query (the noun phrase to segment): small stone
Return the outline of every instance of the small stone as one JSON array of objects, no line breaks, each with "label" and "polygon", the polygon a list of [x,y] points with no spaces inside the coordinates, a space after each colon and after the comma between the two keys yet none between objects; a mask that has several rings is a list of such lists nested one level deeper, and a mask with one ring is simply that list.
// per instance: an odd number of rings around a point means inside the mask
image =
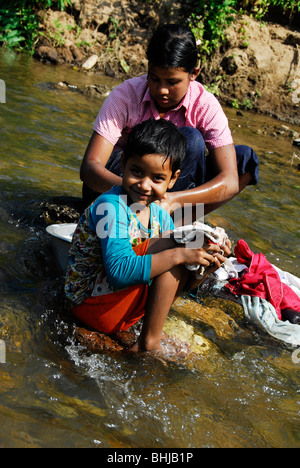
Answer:
[{"label": "small stone", "polygon": [[87,59],[82,66],[83,69],[88,70],[92,69],[97,63],[98,61],[98,57],[97,55],[93,55]]},{"label": "small stone", "polygon": [[46,46],[41,46],[34,52],[34,57],[42,61],[49,61],[50,63],[57,64],[58,62],[58,54],[55,48]]},{"label": "small stone", "polygon": [[290,129],[289,127],[285,125],[281,125],[279,128],[279,130],[283,132],[287,132],[291,130]]}]

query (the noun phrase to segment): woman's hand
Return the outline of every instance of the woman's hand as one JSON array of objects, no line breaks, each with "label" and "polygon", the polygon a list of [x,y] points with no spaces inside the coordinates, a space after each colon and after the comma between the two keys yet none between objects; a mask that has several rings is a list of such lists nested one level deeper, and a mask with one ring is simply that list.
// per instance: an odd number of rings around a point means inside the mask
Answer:
[{"label": "woman's hand", "polygon": [[162,199],[161,200],[157,200],[156,203],[158,204],[164,209],[171,215],[173,214],[175,210],[181,208],[181,206],[176,200],[176,192],[166,192]]}]

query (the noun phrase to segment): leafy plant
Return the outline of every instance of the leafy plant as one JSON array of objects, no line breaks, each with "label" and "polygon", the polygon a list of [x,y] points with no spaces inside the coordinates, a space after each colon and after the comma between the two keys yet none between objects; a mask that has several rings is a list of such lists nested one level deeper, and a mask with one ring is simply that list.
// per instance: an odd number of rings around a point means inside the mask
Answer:
[{"label": "leafy plant", "polygon": [[237,98],[235,98],[234,100],[233,98],[232,104],[231,104],[233,108],[238,109],[239,109],[239,102]]},{"label": "leafy plant", "polygon": [[241,2],[244,7],[254,14],[255,18],[261,20],[265,18],[272,7],[277,7],[284,13],[288,13],[291,19],[295,14],[300,13],[300,1],[298,0],[253,0],[247,1],[243,0],[245,1]]},{"label": "leafy plant", "polygon": [[38,27],[38,21],[35,14],[28,7],[24,7],[15,11],[11,7],[0,10],[0,43],[4,43],[9,47],[13,47],[22,46],[24,49],[31,50],[33,46],[37,33]]},{"label": "leafy plant", "polygon": [[109,38],[112,40],[117,38],[119,34],[120,33],[122,32],[122,28],[120,28],[118,19],[116,19],[112,17],[110,17],[109,22]]},{"label": "leafy plant", "polygon": [[197,40],[200,44],[200,52],[202,57],[211,55],[214,51],[225,39],[225,28],[234,21],[236,10],[237,0],[197,0],[193,2],[194,13],[192,13],[188,21],[189,25],[193,31]]},{"label": "leafy plant", "polygon": [[[188,19],[187,23],[191,28],[199,44],[200,55],[202,60],[211,55],[226,39],[226,29],[234,22],[237,13],[250,13],[257,19],[261,20],[266,17],[270,9],[275,7],[284,13],[289,14],[290,19],[300,13],[300,0],[207,0],[190,0],[193,12]],[[245,41],[244,46],[248,43]]]},{"label": "leafy plant", "polygon": [[62,12],[67,6],[71,6],[72,4],[71,0],[34,0],[29,2],[30,3],[34,3],[39,4],[40,7],[52,7],[56,4],[59,10],[60,9]]},{"label": "leafy plant", "polygon": [[253,105],[252,100],[249,98],[245,99],[244,99],[242,104],[243,106],[246,110],[251,109],[252,109]]},{"label": "leafy plant", "polygon": [[23,50],[32,51],[38,34],[38,29],[39,23],[36,12],[40,9],[44,9],[55,6],[62,10],[71,4],[71,0],[13,0],[5,7],[0,8],[0,43],[12,48],[22,48]]}]

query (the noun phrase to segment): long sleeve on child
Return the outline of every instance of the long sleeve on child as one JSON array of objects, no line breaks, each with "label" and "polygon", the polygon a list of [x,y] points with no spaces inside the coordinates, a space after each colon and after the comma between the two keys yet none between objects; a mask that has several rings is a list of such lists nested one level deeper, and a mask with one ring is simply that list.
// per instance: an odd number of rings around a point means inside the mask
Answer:
[{"label": "long sleeve on child", "polygon": [[120,202],[120,197],[110,195],[109,197],[102,197],[102,202],[93,211],[92,215],[93,221],[101,246],[104,267],[109,281],[112,286],[119,289],[137,284],[147,284],[150,280],[152,255],[137,256],[133,250],[130,242],[129,227],[129,221],[130,211],[125,203]]}]

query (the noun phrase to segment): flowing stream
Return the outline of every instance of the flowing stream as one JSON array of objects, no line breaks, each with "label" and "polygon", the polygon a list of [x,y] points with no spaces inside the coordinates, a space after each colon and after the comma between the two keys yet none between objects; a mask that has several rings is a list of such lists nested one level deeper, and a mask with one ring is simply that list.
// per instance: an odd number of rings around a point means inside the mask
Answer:
[{"label": "flowing stream", "polygon": [[[106,77],[97,77],[66,68],[40,64],[32,59],[3,49],[0,53],[0,78],[6,82],[6,103],[0,104],[0,337],[6,348],[5,362],[0,364],[0,446],[5,447],[195,448],[206,447],[300,447],[300,365],[292,361],[292,350],[262,333],[240,319],[238,331],[222,342],[206,327],[194,318],[193,323],[213,345],[206,354],[197,354],[186,361],[176,360],[168,362],[147,355],[131,356],[124,354],[91,354],[73,340],[72,320],[66,318],[61,307],[59,288],[61,279],[55,269],[43,223],[39,216],[39,204],[53,197],[62,195],[80,197],[79,167],[102,101],[67,90],[58,91],[48,84],[63,81],[76,85],[94,84],[95,79],[111,87],[117,83]],[[223,226],[234,240],[244,238],[255,253],[262,252],[272,263],[300,277],[299,250],[299,229],[300,187],[299,174],[300,152],[287,132],[275,135],[277,129],[285,123],[263,116],[245,112],[239,116],[234,109],[226,109],[236,144],[247,144],[253,147],[262,162],[259,186],[248,188],[237,198],[210,216],[208,220]],[[231,308],[230,302],[224,315],[230,320]],[[211,302],[206,314],[213,313],[215,302]],[[188,321],[188,304],[181,317]],[[292,130],[299,131],[297,127],[287,124]]]}]

